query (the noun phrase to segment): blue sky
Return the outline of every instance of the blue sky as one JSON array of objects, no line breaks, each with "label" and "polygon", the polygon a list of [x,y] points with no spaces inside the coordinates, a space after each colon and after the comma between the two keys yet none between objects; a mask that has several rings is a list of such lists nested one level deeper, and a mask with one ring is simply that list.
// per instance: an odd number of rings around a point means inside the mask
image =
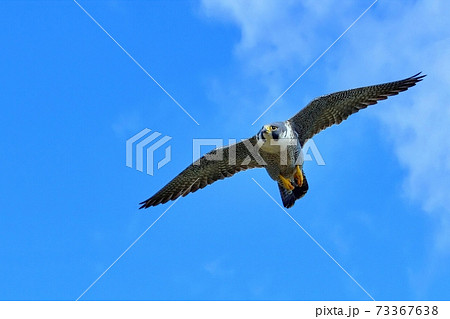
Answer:
[{"label": "blue sky", "polygon": [[[378,1],[254,126],[250,125],[373,1],[285,1],[263,1],[233,2],[222,0],[184,1],[78,1],[201,125],[194,123],[73,1],[0,1],[1,80],[1,142],[0,251],[0,300],[75,300],[112,262],[168,208],[170,203],[139,212],[137,203],[149,197],[192,161],[192,138],[244,138],[254,135],[262,124],[289,118],[314,97],[339,90],[400,79],[422,71],[429,76],[416,87],[353,116],[342,124],[326,130],[313,139],[327,165],[318,167],[313,160],[304,166],[311,190],[289,212],[376,300],[448,300],[450,296],[450,179],[450,147],[449,70],[450,38],[449,3],[445,1]],[[262,169],[239,173],[180,200],[84,295],[81,300],[370,300],[367,295],[252,181],[253,177],[280,203],[277,186]],[[172,161],[151,176],[125,166],[125,141],[146,127],[171,137]]]}]

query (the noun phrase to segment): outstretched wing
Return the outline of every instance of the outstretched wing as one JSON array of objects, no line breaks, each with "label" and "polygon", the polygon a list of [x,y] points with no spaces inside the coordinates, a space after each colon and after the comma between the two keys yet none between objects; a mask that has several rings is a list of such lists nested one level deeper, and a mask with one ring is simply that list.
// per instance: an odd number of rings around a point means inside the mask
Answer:
[{"label": "outstretched wing", "polygon": [[255,136],[251,138],[222,148],[216,149],[210,152],[189,166],[154,195],[145,201],[140,203],[142,208],[159,205],[186,195],[224,178],[233,176],[237,172],[252,168],[263,167],[265,163],[264,162],[255,148],[257,141]]},{"label": "outstretched wing", "polygon": [[426,76],[419,73],[403,80],[365,87],[342,91],[319,97],[315,99],[289,120],[291,124],[295,129],[299,137],[302,147],[306,141],[322,130],[334,124],[338,124],[349,117],[352,114],[371,105],[375,104],[380,100],[388,99],[388,96],[396,95],[400,92],[404,91],[413,86]]}]

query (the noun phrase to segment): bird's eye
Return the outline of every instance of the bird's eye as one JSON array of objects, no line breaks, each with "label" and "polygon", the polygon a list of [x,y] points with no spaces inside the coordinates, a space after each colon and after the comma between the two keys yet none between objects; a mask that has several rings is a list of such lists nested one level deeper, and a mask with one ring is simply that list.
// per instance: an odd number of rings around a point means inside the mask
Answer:
[{"label": "bird's eye", "polygon": [[273,130],[277,130],[279,128],[276,126],[271,126],[272,131]]}]

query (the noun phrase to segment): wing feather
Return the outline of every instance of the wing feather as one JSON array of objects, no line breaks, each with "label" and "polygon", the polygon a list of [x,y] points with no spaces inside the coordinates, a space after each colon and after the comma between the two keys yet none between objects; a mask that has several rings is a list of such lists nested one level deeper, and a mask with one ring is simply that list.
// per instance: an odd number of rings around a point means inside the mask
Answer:
[{"label": "wing feather", "polygon": [[[249,142],[254,146],[257,143],[256,136],[244,141],[211,151],[189,166],[154,195],[145,201],[141,202],[141,208],[146,208],[166,203],[171,200],[174,200],[181,196],[185,196],[207,186],[219,180],[232,176],[236,173],[245,170],[264,166],[260,158],[257,159],[255,155],[251,153],[245,144]],[[231,158],[230,154],[236,154],[236,159]],[[235,148],[231,153],[230,148]]]},{"label": "wing feather", "polygon": [[422,80],[426,76],[419,73],[403,80],[376,85],[358,88],[334,93],[316,98],[289,120],[291,124],[295,129],[299,137],[301,145],[318,133],[326,128],[335,124],[339,124],[351,115],[368,106],[376,104],[378,101],[387,99],[390,96],[397,95],[398,93],[406,90]]}]

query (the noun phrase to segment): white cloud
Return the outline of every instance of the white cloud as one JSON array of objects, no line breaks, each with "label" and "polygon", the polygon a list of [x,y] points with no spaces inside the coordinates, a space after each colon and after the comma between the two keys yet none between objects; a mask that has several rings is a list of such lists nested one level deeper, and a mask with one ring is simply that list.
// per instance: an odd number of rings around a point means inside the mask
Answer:
[{"label": "white cloud", "polygon": [[[255,72],[264,76],[278,74],[291,70],[294,74],[298,74],[297,67],[311,61],[322,47],[321,43],[329,43],[333,39],[324,31],[331,26],[342,26],[346,23],[335,13],[345,11],[350,7],[348,1],[334,1],[330,0],[318,2],[313,0],[303,1],[283,1],[282,6],[278,0],[257,1],[259,0],[239,1],[217,0],[203,0],[202,5],[207,16],[233,22],[240,28],[241,38],[235,49],[236,55],[244,62],[244,66],[251,72]],[[335,19],[329,19],[331,14],[336,14]]]},{"label": "white cloud", "polygon": [[[323,74],[324,86],[328,84],[338,85],[344,88],[398,79],[423,70],[428,76],[408,93],[391,100],[391,106],[376,114],[386,128],[386,142],[391,144],[399,161],[405,168],[407,173],[403,183],[406,196],[419,203],[423,210],[435,217],[440,227],[435,236],[435,249],[429,254],[432,259],[448,254],[450,243],[450,145],[449,131],[450,125],[450,21],[448,17],[450,2],[420,0],[406,4],[401,1],[379,1],[349,33],[326,56]],[[294,78],[329,45],[370,3],[333,1],[293,1],[281,2],[273,0],[267,1],[253,1],[203,0],[202,5],[207,15],[231,21],[240,28],[242,37],[235,49],[235,54],[247,71],[260,77],[261,82],[267,85],[269,94],[275,96],[285,89],[282,78]],[[330,37],[330,30],[340,30]],[[360,81],[370,78],[364,84]]]},{"label": "white cloud", "polygon": [[[450,239],[448,235],[450,223],[450,179],[446,178],[450,173],[450,142],[448,131],[450,124],[449,90],[450,80],[450,22],[444,14],[450,10],[450,3],[443,1],[417,1],[413,5],[405,6],[400,2],[388,2],[382,7],[393,15],[386,15],[382,21],[374,17],[369,18],[370,22],[362,25],[357,36],[351,38],[349,48],[353,54],[342,60],[337,69],[348,70],[354,65],[367,66],[364,71],[388,79],[397,79],[400,71],[405,76],[418,71],[423,71],[429,76],[408,94],[403,96],[401,100],[392,100],[393,106],[378,114],[388,129],[388,138],[393,142],[396,154],[401,164],[406,168],[408,173],[404,182],[405,193],[412,199],[420,203],[424,210],[438,217],[442,225],[442,231],[437,234],[435,247],[443,251],[450,247]],[[367,44],[362,45],[360,38],[371,39]]]},{"label": "white cloud", "polygon": [[[371,78],[395,79],[423,69],[429,76],[414,89],[414,94],[409,95],[408,105],[397,105],[379,116],[387,126],[399,160],[409,172],[405,182],[405,189],[410,197],[422,203],[424,210],[437,214],[449,224],[450,204],[450,177],[450,143],[447,130],[450,126],[450,109],[447,105],[450,98],[450,40],[450,21],[444,12],[450,12],[450,3],[445,1],[430,2],[423,0],[405,6],[403,2],[377,3],[379,13],[368,13],[364,22],[357,25],[346,37],[345,48],[335,49],[330,55],[333,62],[326,77],[332,80],[338,73],[342,82],[349,82],[366,77],[369,73]],[[355,16],[354,12],[350,13],[350,7],[356,7],[354,2],[329,1],[325,4],[314,1],[288,1],[281,4],[277,1],[246,1],[203,0],[203,8],[209,17],[219,17],[233,22],[241,28],[242,37],[236,48],[237,57],[250,66],[250,71],[258,74],[280,93],[276,73],[285,74],[286,69],[312,61],[324,41],[317,41],[324,32],[324,22],[328,31],[330,27],[339,26],[344,29],[343,21],[350,23]],[[330,38],[328,44],[334,40]]]},{"label": "white cloud", "polygon": [[[241,36],[234,48],[234,54],[238,61],[239,71],[235,72],[232,79],[225,80],[220,76],[208,80],[210,98],[217,104],[223,107],[224,118],[228,117],[230,100],[240,111],[238,118],[233,118],[233,124],[240,120],[245,124],[250,123],[286,89],[324,49],[328,47],[336,38],[366,7],[356,6],[350,1],[345,0],[341,1],[328,0],[319,2],[314,0],[309,0],[300,2],[291,0],[280,2],[276,0],[259,1],[255,0],[242,1],[216,0],[202,0],[202,13],[213,21],[224,21],[238,27]],[[293,110],[285,109],[286,113],[280,116],[292,115]],[[339,30],[332,34],[328,32],[330,27]],[[284,101],[280,100],[277,104],[282,106]]]}]

